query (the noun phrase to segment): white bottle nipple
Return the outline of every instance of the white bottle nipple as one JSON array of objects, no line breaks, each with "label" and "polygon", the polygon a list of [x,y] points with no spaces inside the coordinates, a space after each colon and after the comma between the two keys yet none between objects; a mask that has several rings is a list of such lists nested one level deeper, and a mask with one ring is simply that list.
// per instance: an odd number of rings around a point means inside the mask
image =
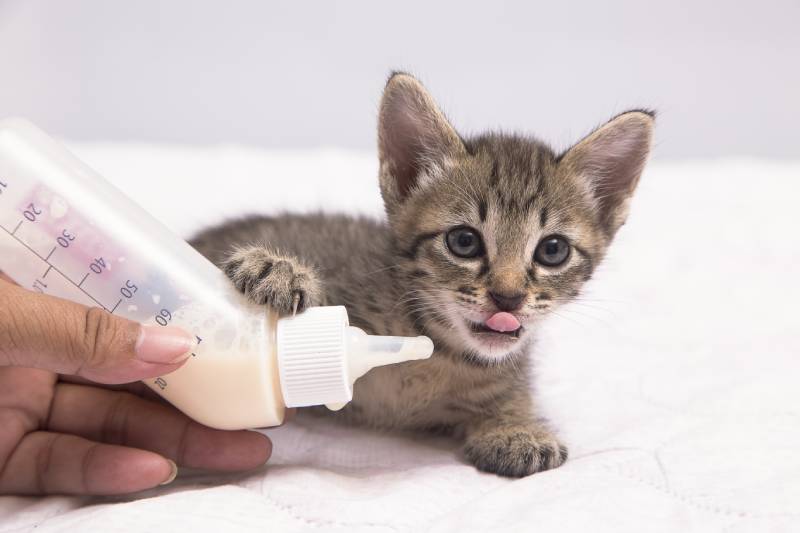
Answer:
[{"label": "white bottle nipple", "polygon": [[351,400],[354,381],[375,367],[431,357],[434,347],[432,341],[426,336],[414,337],[372,336],[358,328],[349,326],[346,310],[341,306],[310,308],[297,316],[278,319],[277,336],[277,355],[280,379],[284,402],[287,407],[300,407],[323,404],[333,410],[338,410]]},{"label": "white bottle nipple", "polygon": [[[430,357],[434,349],[433,342],[427,336],[411,337],[369,335],[359,328],[348,326],[347,338],[348,379],[351,388],[356,380],[373,368],[412,360],[425,359]],[[325,403],[330,410],[340,410],[346,403],[338,403]]]}]

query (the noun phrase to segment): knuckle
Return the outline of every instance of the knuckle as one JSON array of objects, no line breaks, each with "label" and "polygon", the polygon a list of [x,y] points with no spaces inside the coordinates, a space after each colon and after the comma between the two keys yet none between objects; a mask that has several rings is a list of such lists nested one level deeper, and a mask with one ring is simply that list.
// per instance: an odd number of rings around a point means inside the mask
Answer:
[{"label": "knuckle", "polygon": [[106,443],[112,444],[123,445],[128,442],[128,429],[130,425],[130,418],[131,412],[135,407],[135,396],[127,392],[118,392],[114,400],[108,407],[103,420],[101,440]]},{"label": "knuckle", "polygon": [[80,353],[76,354],[82,359],[83,364],[90,367],[100,366],[110,354],[111,349],[118,334],[115,324],[110,315],[103,309],[94,307],[86,309],[83,319],[83,332],[79,342],[78,349]]},{"label": "knuckle", "polygon": [[34,459],[35,483],[36,491],[40,494],[48,493],[48,480],[50,477],[51,465],[56,443],[62,436],[58,434],[53,434],[48,436],[43,444],[39,449]]},{"label": "knuckle", "polygon": [[92,474],[96,460],[96,452],[98,452],[100,448],[100,444],[96,443],[92,443],[88,449],[84,453],[81,463],[81,479],[80,479],[83,490],[83,492],[88,493],[93,492],[93,487],[91,486]]},{"label": "knuckle", "polygon": [[[0,358],[11,364],[17,363],[16,358],[19,354],[33,338],[31,324],[23,305],[16,290],[10,288],[0,291]],[[41,322],[49,318],[40,314],[38,318]]]}]

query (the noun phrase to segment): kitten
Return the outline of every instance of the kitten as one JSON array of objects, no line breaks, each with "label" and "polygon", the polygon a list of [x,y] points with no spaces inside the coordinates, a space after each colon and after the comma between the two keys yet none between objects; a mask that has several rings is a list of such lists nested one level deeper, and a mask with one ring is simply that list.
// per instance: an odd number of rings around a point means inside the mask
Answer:
[{"label": "kitten", "polygon": [[465,456],[480,470],[517,477],[560,466],[568,453],[537,412],[529,385],[529,349],[540,321],[552,310],[576,296],[602,258],[617,229],[625,222],[629,202],[649,153],[654,119],[653,112],[633,110],[615,117],[560,155],[533,138],[489,133],[465,140],[455,131],[423,86],[408,74],[396,73],[388,80],[380,106],[379,125],[380,186],[389,223],[338,215],[288,215],[244,218],[201,233],[192,244],[228,273],[234,284],[255,302],[273,306],[284,313],[292,313],[293,297],[300,310],[315,305],[345,305],[352,324],[378,335],[429,335],[437,348],[431,359],[377,368],[356,382],[353,402],[332,416],[372,427],[445,431],[463,440]]}]

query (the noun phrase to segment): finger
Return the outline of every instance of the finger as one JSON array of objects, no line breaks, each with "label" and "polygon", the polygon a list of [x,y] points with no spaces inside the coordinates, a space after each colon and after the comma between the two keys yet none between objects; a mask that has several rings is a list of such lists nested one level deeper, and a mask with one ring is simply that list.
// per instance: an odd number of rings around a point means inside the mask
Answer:
[{"label": "finger", "polygon": [[64,383],[68,383],[98,387],[109,390],[121,391],[125,391],[148,400],[155,401],[161,403],[169,404],[166,400],[141,381],[117,384],[101,384],[79,376],[75,376],[66,374],[58,375],[58,382]]},{"label": "finger", "polygon": [[57,385],[51,407],[48,429],[52,431],[76,434],[91,440],[150,450],[173,460],[181,466],[229,471],[247,470],[263,465],[271,455],[271,443],[267,437],[259,433],[248,431],[225,431],[209,428],[193,421],[172,407],[145,400],[126,392],[105,390],[101,388],[61,383]]},{"label": "finger", "polygon": [[135,492],[154,487],[173,480],[176,472],[174,464],[153,452],[93,442],[77,436],[38,431],[26,435],[19,443],[0,474],[0,493],[19,494],[70,494],[109,495]]},{"label": "finger", "polygon": [[0,280],[0,364],[47,369],[58,373],[79,375],[100,383],[124,383],[165,374],[178,368],[188,357],[194,341],[192,337],[178,328],[142,325],[111,314],[100,308],[89,308],[79,304],[26,290]]}]

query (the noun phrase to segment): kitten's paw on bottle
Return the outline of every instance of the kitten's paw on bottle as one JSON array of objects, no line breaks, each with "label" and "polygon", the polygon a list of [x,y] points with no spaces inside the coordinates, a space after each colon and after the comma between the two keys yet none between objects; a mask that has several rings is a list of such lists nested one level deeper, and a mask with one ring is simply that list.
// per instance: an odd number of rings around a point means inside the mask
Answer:
[{"label": "kitten's paw on bottle", "polygon": [[566,448],[548,431],[524,425],[494,427],[471,435],[465,443],[464,452],[468,460],[474,464],[479,470],[509,477],[523,477],[538,472],[558,467],[566,461],[568,453]]},{"label": "kitten's paw on bottle", "polygon": [[295,257],[280,255],[262,246],[251,246],[235,250],[223,264],[223,269],[238,289],[244,293],[250,301],[262,305],[269,305],[282,315],[291,314],[321,303],[321,284],[313,267],[305,264]]}]

